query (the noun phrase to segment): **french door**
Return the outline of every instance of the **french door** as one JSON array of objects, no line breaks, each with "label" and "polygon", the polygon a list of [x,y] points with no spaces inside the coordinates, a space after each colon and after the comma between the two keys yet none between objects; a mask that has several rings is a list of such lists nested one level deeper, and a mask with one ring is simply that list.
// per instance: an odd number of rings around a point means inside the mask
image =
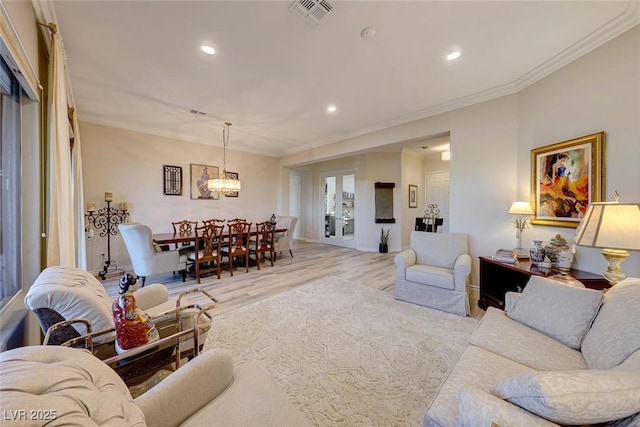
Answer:
[{"label": "french door", "polygon": [[330,173],[321,175],[321,192],[323,200],[321,204],[322,208],[322,241],[326,243],[351,248],[355,248],[356,244],[355,222],[356,218],[356,175],[355,171],[342,171],[344,172]]}]

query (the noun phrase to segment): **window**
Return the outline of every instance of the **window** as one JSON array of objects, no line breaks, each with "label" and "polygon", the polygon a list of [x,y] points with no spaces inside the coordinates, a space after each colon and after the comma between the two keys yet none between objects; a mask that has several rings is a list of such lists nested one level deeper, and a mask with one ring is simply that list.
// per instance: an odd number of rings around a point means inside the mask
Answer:
[{"label": "window", "polygon": [[1,155],[0,174],[0,309],[21,289],[21,179],[20,120],[21,90],[18,82],[13,75],[4,60],[0,62],[0,151]]}]

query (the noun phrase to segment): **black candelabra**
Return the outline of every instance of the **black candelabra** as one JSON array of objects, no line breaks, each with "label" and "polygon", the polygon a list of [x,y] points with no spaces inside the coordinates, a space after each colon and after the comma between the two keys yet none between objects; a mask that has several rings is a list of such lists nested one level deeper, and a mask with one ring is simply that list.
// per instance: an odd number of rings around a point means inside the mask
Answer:
[{"label": "black candelabra", "polygon": [[116,264],[111,259],[111,252],[110,237],[118,234],[118,224],[126,222],[129,215],[127,202],[120,202],[120,209],[111,207],[112,199],[112,193],[108,192],[105,195],[106,208],[103,208],[96,211],[95,204],[91,202],[87,203],[87,212],[84,216],[88,223],[89,237],[93,234],[92,227],[100,231],[99,237],[107,237],[107,258],[104,262],[103,269],[98,274],[101,279],[105,280],[108,272],[112,271],[120,274],[124,274],[124,270],[118,268]]}]

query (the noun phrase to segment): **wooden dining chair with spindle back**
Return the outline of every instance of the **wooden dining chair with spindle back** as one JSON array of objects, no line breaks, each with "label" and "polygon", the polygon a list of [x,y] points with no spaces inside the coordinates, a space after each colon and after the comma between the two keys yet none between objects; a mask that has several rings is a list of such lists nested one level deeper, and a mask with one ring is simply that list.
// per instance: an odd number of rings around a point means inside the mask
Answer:
[{"label": "wooden dining chair with spindle back", "polygon": [[[181,220],[172,222],[174,234],[179,235],[188,235],[192,234],[198,225],[198,221]],[[184,242],[181,244],[177,244],[175,249],[179,250],[180,254],[188,254],[194,250],[194,246],[193,242]]]},{"label": "wooden dining chair with spindle back", "polygon": [[264,221],[266,222],[256,223],[256,235],[251,242],[254,248],[250,248],[250,255],[254,254],[257,267],[260,271],[260,258],[266,258],[267,254],[272,267],[274,264],[274,258],[275,256],[274,245],[276,222]]},{"label": "wooden dining chair with spindle back", "polygon": [[221,248],[221,254],[229,259],[229,268],[231,276],[233,276],[233,267],[234,261],[239,261],[244,260],[245,268],[248,273],[249,261],[249,253],[248,236],[250,233],[252,223],[239,221],[235,222],[228,222],[227,227],[228,232],[226,246]]},{"label": "wooden dining chair with spindle back", "polygon": [[201,227],[195,229],[196,238],[195,243],[195,247],[200,249],[193,252],[189,258],[194,264],[197,283],[200,283],[201,277],[215,271],[219,280],[221,273],[221,242],[224,229],[224,225],[217,225],[212,222],[207,222]]}]

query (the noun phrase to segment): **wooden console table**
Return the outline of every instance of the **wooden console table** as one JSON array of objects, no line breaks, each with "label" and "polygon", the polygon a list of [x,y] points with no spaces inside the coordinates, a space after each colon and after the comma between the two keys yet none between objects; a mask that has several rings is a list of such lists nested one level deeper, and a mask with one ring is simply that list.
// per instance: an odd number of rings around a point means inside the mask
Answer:
[{"label": "wooden console table", "polygon": [[[551,269],[540,269],[529,261],[519,262],[514,264],[499,262],[490,257],[480,256],[479,263],[480,297],[477,305],[483,309],[492,306],[504,310],[505,293],[509,291],[521,292],[532,275],[547,277],[559,274],[559,270]],[[599,290],[609,288],[610,284],[603,276],[574,269],[570,269],[569,275],[581,282],[588,288]]]}]

